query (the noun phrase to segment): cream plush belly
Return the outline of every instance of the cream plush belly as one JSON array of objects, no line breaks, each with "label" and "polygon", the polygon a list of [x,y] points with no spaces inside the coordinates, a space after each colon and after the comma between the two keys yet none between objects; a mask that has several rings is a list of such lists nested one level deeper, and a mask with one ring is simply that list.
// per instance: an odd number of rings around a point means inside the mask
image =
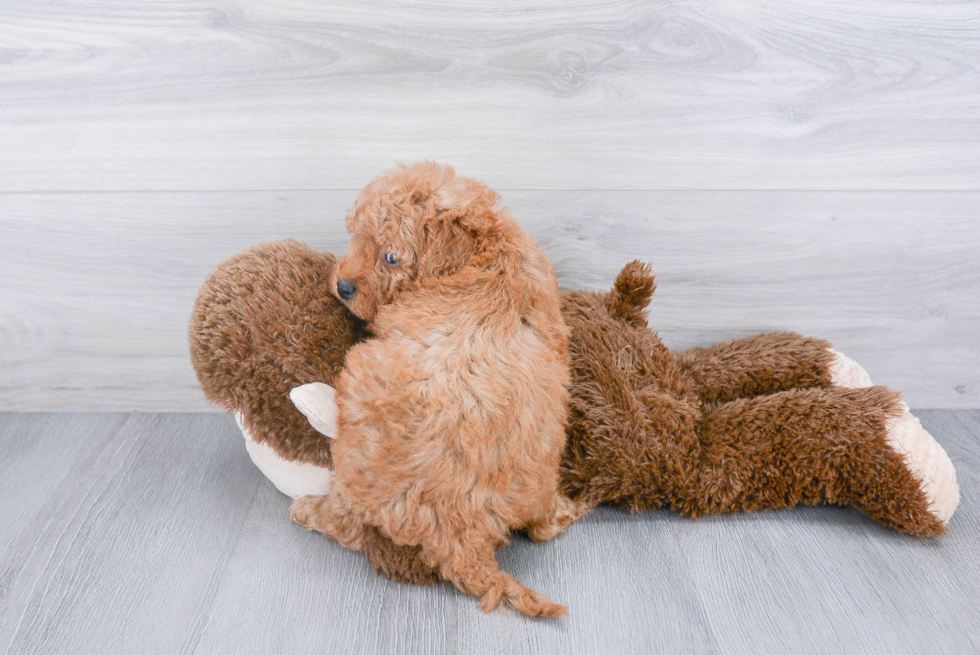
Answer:
[{"label": "cream plush belly", "polygon": [[[235,411],[235,419],[244,437],[247,451],[253,462],[266,477],[283,493],[293,498],[305,495],[325,495],[329,493],[333,474],[330,469],[307,463],[301,463],[284,459],[277,454],[270,446],[256,442],[245,427],[241,419],[240,413]],[[325,426],[326,422],[317,415],[317,423],[313,423],[314,427]]]}]

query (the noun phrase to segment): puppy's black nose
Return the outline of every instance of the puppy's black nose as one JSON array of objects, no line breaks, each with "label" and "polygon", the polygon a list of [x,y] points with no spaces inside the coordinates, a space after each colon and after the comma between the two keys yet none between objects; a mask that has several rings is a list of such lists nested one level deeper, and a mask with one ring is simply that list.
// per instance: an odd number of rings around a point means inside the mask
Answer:
[{"label": "puppy's black nose", "polygon": [[349,279],[342,279],[337,281],[337,292],[341,299],[348,300],[354,296],[357,290],[355,285]]}]

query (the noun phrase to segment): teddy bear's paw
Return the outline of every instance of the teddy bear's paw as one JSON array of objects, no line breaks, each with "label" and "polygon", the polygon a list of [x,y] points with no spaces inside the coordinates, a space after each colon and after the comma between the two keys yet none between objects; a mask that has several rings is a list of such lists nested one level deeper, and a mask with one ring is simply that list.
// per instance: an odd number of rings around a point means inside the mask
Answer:
[{"label": "teddy bear's paw", "polygon": [[853,360],[830,347],[829,351],[835,356],[830,365],[831,382],[835,386],[845,388],[860,388],[872,386],[872,382],[869,375],[863,367]]},{"label": "teddy bear's paw", "polygon": [[954,468],[946,452],[922,426],[918,419],[911,414],[907,406],[902,402],[904,411],[901,415],[888,421],[886,441],[895,451],[902,455],[910,472],[920,481],[922,491],[927,501],[929,511],[945,525],[953,514],[959,501],[959,491]]},{"label": "teddy bear's paw", "polygon": [[330,438],[335,438],[337,434],[337,409],[334,389],[325,383],[314,382],[294,388],[290,391],[290,398],[299,411],[305,415],[314,429]]}]

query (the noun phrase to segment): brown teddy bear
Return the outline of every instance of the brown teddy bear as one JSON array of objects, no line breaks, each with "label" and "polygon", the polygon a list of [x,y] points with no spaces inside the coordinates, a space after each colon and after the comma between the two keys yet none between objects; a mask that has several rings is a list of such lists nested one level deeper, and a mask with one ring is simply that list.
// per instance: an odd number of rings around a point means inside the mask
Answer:
[{"label": "brown teddy bear", "polygon": [[[636,511],[668,506],[688,516],[829,503],[853,506],[883,524],[922,538],[943,535],[959,498],[954,469],[945,452],[910,413],[897,392],[871,384],[865,371],[823,341],[790,333],[767,334],[679,353],[666,349],[643,315],[656,286],[647,266],[633,261],[621,271],[611,292],[565,291],[562,312],[571,332],[572,399],[561,471],[562,493],[589,506],[606,503]],[[192,362],[208,399],[234,412],[253,460],[280,489],[291,496],[327,494],[330,482],[330,439],[335,433],[331,383],[341,369],[347,349],[370,334],[329,292],[326,284],[335,258],[292,240],[259,245],[226,261],[208,278],[195,303],[189,333]],[[365,539],[364,550],[380,572],[397,582],[430,583],[441,579],[423,560],[418,547],[396,545],[376,528]]]}]

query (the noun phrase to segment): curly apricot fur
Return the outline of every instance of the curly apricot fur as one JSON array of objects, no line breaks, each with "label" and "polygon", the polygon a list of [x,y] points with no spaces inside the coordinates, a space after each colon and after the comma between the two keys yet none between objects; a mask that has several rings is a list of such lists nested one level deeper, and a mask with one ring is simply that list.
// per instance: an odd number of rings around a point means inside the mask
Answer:
[{"label": "curly apricot fur", "polygon": [[[547,258],[507,211],[496,207],[498,195],[475,180],[456,176],[452,169],[427,162],[397,168],[372,181],[361,194],[347,218],[352,243],[331,274],[332,290],[340,278],[351,281],[358,291],[344,302],[353,313],[367,320],[374,337],[352,348],[337,382],[338,434],[332,448],[337,480],[327,499],[298,498],[291,517],[356,550],[364,546],[364,526],[375,526],[398,546],[419,546],[422,560],[463,591],[480,597],[484,611],[502,601],[530,616],[559,616],[566,608],[525,587],[499,569],[493,554],[512,529],[528,528],[539,537],[552,537],[570,523],[567,499],[559,503],[559,464],[565,441],[569,376],[567,329],[561,316],[558,284]],[[389,252],[398,264],[384,261]]]}]

